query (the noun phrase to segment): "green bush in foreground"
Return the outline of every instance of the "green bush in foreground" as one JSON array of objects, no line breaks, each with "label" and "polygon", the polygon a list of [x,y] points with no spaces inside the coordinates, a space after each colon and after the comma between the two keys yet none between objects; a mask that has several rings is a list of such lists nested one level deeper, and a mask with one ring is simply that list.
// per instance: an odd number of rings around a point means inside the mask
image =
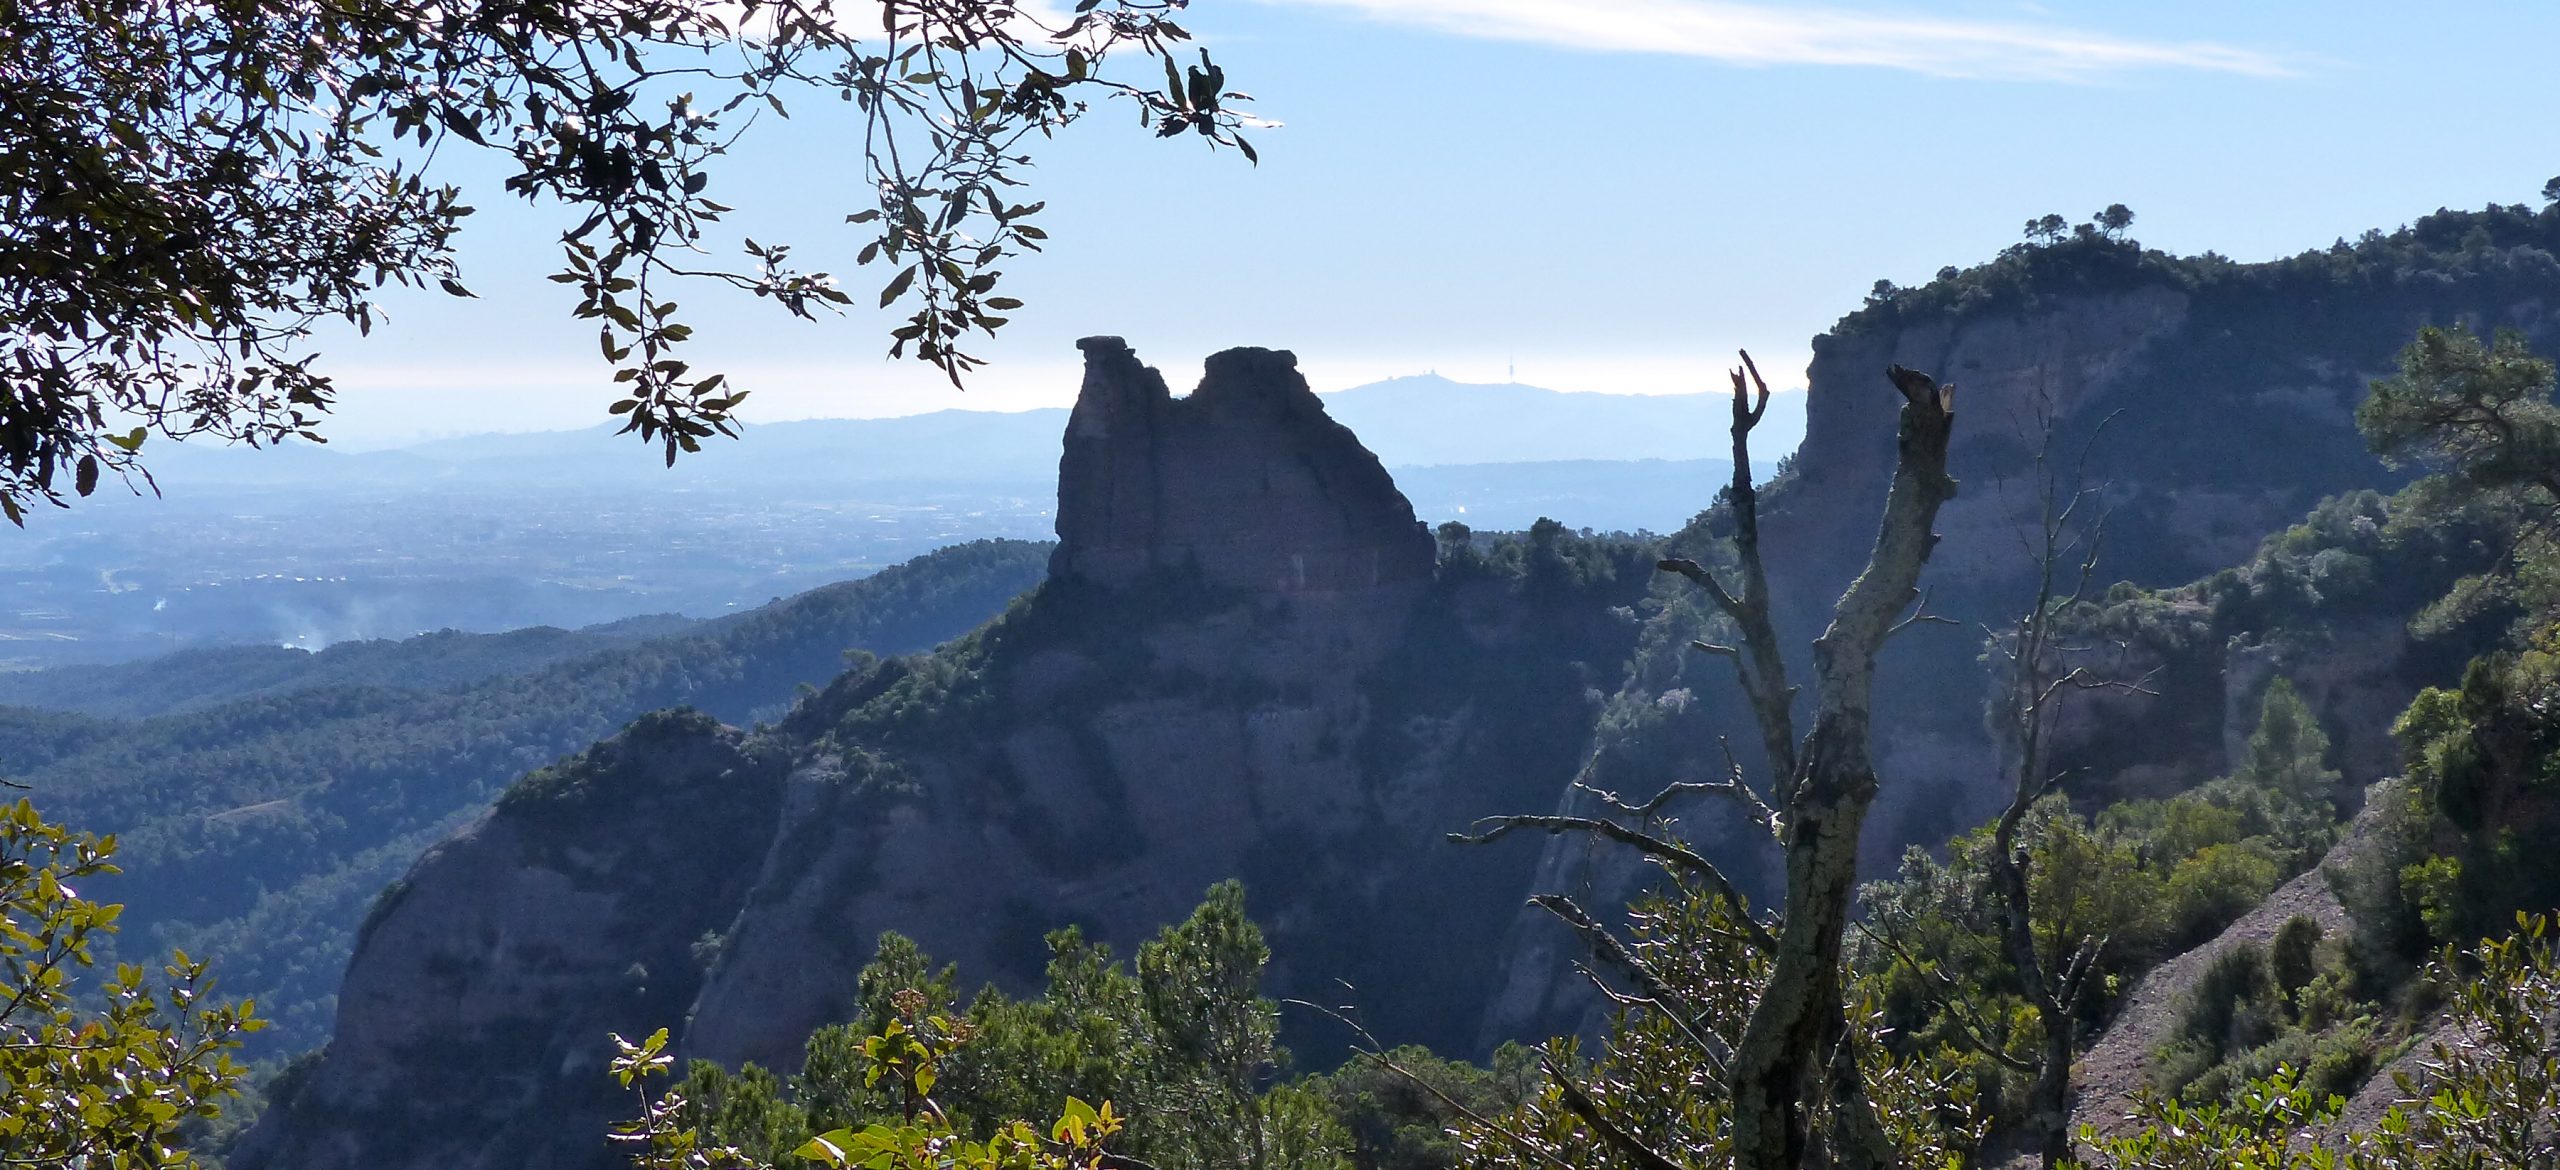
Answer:
[{"label": "green bush in foreground", "polygon": [[95,990],[104,1007],[85,1007],[74,977],[93,963],[92,945],[114,930],[121,907],[80,899],[73,884],[113,873],[114,839],[81,834],[43,820],[28,800],[0,809],[0,1165],[114,1170],[126,1167],[189,1168],[197,1163],[180,1145],[180,1128],[190,1120],[211,1118],[239,1086],[243,1071],[230,1058],[240,1036],[263,1026],[247,1004],[205,1006],[210,984],[205,965],[178,952],[155,984],[139,966],[122,965]]}]

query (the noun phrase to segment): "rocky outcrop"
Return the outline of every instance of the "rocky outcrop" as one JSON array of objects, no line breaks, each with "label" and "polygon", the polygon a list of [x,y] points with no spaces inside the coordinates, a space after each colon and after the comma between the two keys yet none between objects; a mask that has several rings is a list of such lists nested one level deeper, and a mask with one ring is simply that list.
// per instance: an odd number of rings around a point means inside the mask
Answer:
[{"label": "rocky outcrop", "polygon": [[[1806,437],[1795,457],[1796,482],[1772,504],[1773,544],[1814,603],[1827,580],[1853,570],[1868,546],[1892,469],[1896,395],[1881,372],[1894,363],[1929,372],[1959,387],[1960,422],[1950,449],[1950,466],[1965,488],[1940,514],[1941,547],[1931,557],[1928,578],[1942,590],[2018,577],[2017,547],[2008,530],[2033,502],[2023,481],[2037,436],[2031,432],[2039,410],[2051,413],[2065,438],[2087,426],[2086,412],[2144,373],[2153,345],[2187,325],[2192,299],[2182,291],[2153,285],[2106,296],[2080,295],[2031,313],[1967,321],[1939,317],[1896,329],[1828,335],[1815,341],[1815,358],[1808,368]],[[2249,551],[2244,547],[2209,564],[2217,567]]]},{"label": "rocky outcrop", "polygon": [[1261,592],[1324,592],[1407,584],[1430,579],[1434,543],[1382,466],[1348,429],[1330,420],[1285,350],[1233,349],[1209,358],[1200,385],[1187,398],[1172,398],[1163,379],[1117,338],[1097,337],[1078,342],[1086,356],[1085,382],[1068,425],[1060,467],[1055,574],[1122,587],[1159,572],[1195,572],[1211,586]]},{"label": "rocky outcrop", "polygon": [[[2097,491],[2090,508],[2108,515],[2096,584],[2178,585],[2247,559],[2261,541],[2334,492],[2402,481],[2367,452],[2352,419],[2368,385],[2424,323],[2517,327],[2541,348],[2560,340],[2560,269],[2547,220],[2508,217],[2460,253],[2420,254],[2461,223],[2373,245],[2371,255],[2316,254],[2260,267],[2185,261],[2102,241],[2015,251],[1984,267],[1875,302],[1813,341],[1806,438],[1788,473],[1764,491],[1760,515],[1778,619],[1792,652],[1804,653],[1872,544],[1893,461],[1898,396],[1882,372],[1898,362],[1958,387],[1950,469],[1962,487],[1939,514],[1940,541],[1923,576],[1930,612],[1951,621],[1905,631],[1880,658],[1873,715],[1881,792],[1863,838],[1868,870],[1885,872],[1910,844],[1933,844],[1991,817],[2004,794],[2000,750],[1987,729],[1983,629],[2004,627],[2032,595],[2034,566],[2020,543],[2037,529],[2036,453]],[[1755,743],[1726,660],[1677,653],[1689,640],[1726,641],[1699,606],[1663,609],[1644,638],[1654,653],[1615,695],[1581,780],[1640,797],[1717,759],[1716,742]],[[1589,1023],[1593,1000],[1566,965],[1578,944],[1533,912],[1522,915],[1487,1035],[1531,1034]],[[2387,764],[2388,689],[2367,684],[2391,671],[2342,660],[2307,684],[2332,728],[2343,728],[2351,782],[2371,782]],[[2159,737],[2118,767],[2139,761],[2156,789],[2193,785],[2219,764],[2225,690],[2217,672],[2193,719],[2203,738]],[[1608,906],[1653,879],[1649,867],[1561,840],[1549,848],[1538,886]],[[1684,829],[1766,892],[1776,885],[1767,849],[1711,803]],[[2103,732],[2156,730],[2111,699]],[[1707,547],[1724,536],[1713,512],[1674,542]],[[2345,649],[2400,658],[2395,634]],[[1561,810],[1587,813],[1593,798],[1574,788]],[[2253,703],[2258,692],[2244,679],[2229,702]]]},{"label": "rocky outcrop", "polygon": [[[237,1167],[434,1166],[460,1170],[599,1163],[607,1152],[601,1120],[622,1108],[605,1070],[608,1032],[636,1038],[679,1018],[701,982],[696,940],[726,923],[773,831],[781,774],[736,731],[696,712],[647,715],[610,740],[518,782],[495,808],[428,853],[376,903],[343,982],[334,1034],[318,1063],[272,1108],[229,1161]],[[598,1124],[562,1126],[562,1117],[598,1119]]]},{"label": "rocky outcrop", "polygon": [[[879,932],[895,928],[967,970],[1028,980],[1043,960],[1040,935],[1068,921],[1125,943],[1184,915],[1208,884],[1248,871],[1279,840],[1341,840],[1375,824],[1379,794],[1355,749],[1371,733],[1368,677],[1404,644],[1416,602],[1433,581],[1434,544],[1376,458],[1326,414],[1285,351],[1237,348],[1209,357],[1199,388],[1181,399],[1118,338],[1088,338],[1084,382],[1065,434],[1052,582],[1035,600],[1056,635],[1034,637],[983,682],[1011,716],[966,748],[914,754],[898,761],[920,796],[859,814],[823,757],[795,783],[788,856],[772,862],[694,1013],[691,1050],[717,1060],[791,1064],[804,1035],[845,1011],[843,971],[860,967]],[[1279,879],[1276,894],[1303,893],[1331,858]],[[882,816],[884,832],[839,832],[836,825]]]},{"label": "rocky outcrop", "polygon": [[[1069,923],[1124,952],[1189,911],[1211,883],[1242,876],[1277,957],[1273,990],[1339,1000],[1346,982],[1384,1038],[1463,1051],[1475,1036],[1499,946],[1537,853],[1530,844],[1463,850],[1441,839],[1473,818],[1547,801],[1591,732],[1588,688],[1625,660],[1650,550],[1589,544],[1550,528],[1500,564],[1473,554],[1435,572],[1432,543],[1375,459],[1324,414],[1282,352],[1237,349],[1211,358],[1199,391],[1178,400],[1115,339],[1084,342],[1089,368],[1062,462],[1061,544],[1049,580],[988,627],[928,657],[884,662],[845,675],[761,734],[696,728],[675,739],[632,733],[598,751],[621,763],[570,765],[569,774],[700,801],[629,811],[532,797],[562,786],[540,774],[521,783],[491,819],[424,859],[367,937],[349,974],[338,1032],[304,1090],[260,1125],[243,1168],[601,1167],[601,1133],[629,1104],[609,1099],[604,1034],[671,1027],[685,1056],[793,1068],[810,1030],[849,1017],[855,978],[884,930],[903,932],[974,979],[1030,990],[1046,960],[1043,935]],[[761,827],[727,835],[687,889],[669,887],[651,844],[692,839],[703,813],[752,792]]]}]

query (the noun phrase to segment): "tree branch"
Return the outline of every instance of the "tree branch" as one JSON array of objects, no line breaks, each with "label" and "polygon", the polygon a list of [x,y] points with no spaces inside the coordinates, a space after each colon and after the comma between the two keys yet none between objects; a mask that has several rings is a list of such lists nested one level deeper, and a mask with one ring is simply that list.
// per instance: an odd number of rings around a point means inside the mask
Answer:
[{"label": "tree branch", "polygon": [[1626,1156],[1641,1170],[1683,1170],[1678,1164],[1647,1146],[1639,1139],[1610,1120],[1584,1089],[1549,1057],[1541,1062],[1551,1079],[1556,1083],[1568,1109],[1601,1136],[1603,1140]]},{"label": "tree branch", "polygon": [[1629,804],[1613,792],[1576,778],[1569,787],[1589,794],[1611,811],[1648,820],[1655,819],[1661,808],[1678,796],[1696,793],[1720,795],[1739,804],[1758,826],[1776,836],[1783,830],[1783,817],[1745,779],[1743,768],[1733,754],[1728,739],[1719,736],[1719,745],[1727,764],[1727,777],[1720,781],[1678,781],[1669,784],[1642,803]]},{"label": "tree branch", "polygon": [[1862,920],[1857,926],[1863,936],[1887,949],[1927,985],[1931,1002],[1964,1036],[1977,1051],[2016,1072],[2037,1072],[2035,1063],[2009,1053],[2004,1046],[1992,1042],[1987,1035],[1985,1023],[1960,998],[1959,990],[1944,973],[1925,963],[1894,935],[1877,931]]},{"label": "tree branch", "polygon": [[1734,906],[1736,913],[1755,945],[1765,949],[1776,945],[1773,934],[1749,914],[1749,903],[1734,884],[1709,860],[1680,844],[1603,819],[1561,815],[1522,814],[1482,818],[1473,823],[1479,832],[1447,834],[1450,841],[1462,844],[1487,844],[1520,829],[1536,829],[1554,835],[1569,832],[1591,833],[1630,846],[1654,862],[1701,877]]},{"label": "tree branch", "polygon": [[1749,436],[1765,415],[1771,392],[1747,351],[1742,351],[1741,366],[1730,371],[1732,394],[1730,434],[1733,470],[1726,496],[1734,524],[1733,542],[1742,586],[1738,596],[1693,561],[1672,557],[1657,563],[1660,570],[1686,576],[1703,587],[1740,631],[1743,653],[1732,655],[1761,734],[1771,775],[1778,778],[1780,800],[1785,800],[1797,766],[1792,708],[1796,690],[1788,683],[1787,669],[1771,616],[1769,588],[1760,543],[1756,491],[1752,479]]},{"label": "tree branch", "polygon": [[1701,1028],[1658,974],[1605,927],[1565,896],[1540,894],[1529,899],[1529,903],[1548,911],[1580,935],[1595,955],[1626,976],[1644,993],[1639,1001],[1660,1013],[1693,1042],[1707,1059],[1719,1088],[1729,1069],[1731,1045]]},{"label": "tree branch", "polygon": [[1912,613],[1890,627],[1885,635],[1888,639],[1915,625],[1928,624],[1959,626],[1963,623],[1952,618],[1927,612],[1933,590],[1923,590]]},{"label": "tree branch", "polygon": [[1741,604],[1712,573],[1693,560],[1685,558],[1666,558],[1656,562],[1658,571],[1672,572],[1689,579],[1704,588],[1718,607],[1729,616],[1739,617]]}]

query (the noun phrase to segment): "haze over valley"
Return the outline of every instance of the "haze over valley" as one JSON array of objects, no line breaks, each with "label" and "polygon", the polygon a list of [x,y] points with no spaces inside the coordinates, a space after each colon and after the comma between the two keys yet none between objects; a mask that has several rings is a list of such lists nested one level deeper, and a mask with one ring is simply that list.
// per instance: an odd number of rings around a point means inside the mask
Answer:
[{"label": "haze over valley", "polygon": [[[721,443],[668,469],[611,429],[474,436],[350,453],[298,443],[272,450],[178,446],[154,466],[160,497],[109,490],[76,513],[46,517],[0,551],[0,579],[11,599],[0,617],[0,670],[121,661],[199,645],[270,644],[306,649],[448,629],[488,632],[543,625],[572,628],[656,613],[713,617],[888,566],[949,544],[983,538],[1052,538],[1058,439],[1068,412],[1046,409],[1007,413],[952,410],[889,420],[806,420],[746,427],[754,442]],[[1717,441],[1722,402],[1712,396],[1563,394],[1518,385],[1468,385],[1420,375],[1326,395],[1330,410],[1374,440],[1425,521],[1460,520],[1489,531],[1520,530],[1544,515],[1604,531],[1673,531],[1729,476]],[[1772,430],[1801,432],[1801,394],[1781,397]],[[1791,445],[1782,439],[1762,455],[1764,471]]]}]

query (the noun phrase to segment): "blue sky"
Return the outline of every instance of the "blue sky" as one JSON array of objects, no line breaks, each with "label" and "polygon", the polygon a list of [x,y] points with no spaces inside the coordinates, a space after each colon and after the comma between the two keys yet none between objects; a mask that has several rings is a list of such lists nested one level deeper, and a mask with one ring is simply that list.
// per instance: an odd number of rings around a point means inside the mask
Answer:
[{"label": "blue sky", "polygon": [[[2170,250],[2269,259],[2447,206],[2530,201],[2560,168],[2560,120],[2551,116],[2560,4],[1924,2],[1809,6],[1700,0],[1196,0],[1187,22],[1278,128],[1256,135],[1262,163],[1142,136],[1127,113],[1106,109],[1056,142],[1034,175],[1055,247],[1009,270],[1020,309],[967,393],[881,356],[887,319],[867,312],[809,325],[705,287],[682,295],[701,330],[696,359],[755,392],[750,420],[1064,405],[1075,390],[1074,337],[1118,332],[1184,387],[1207,352],[1244,343],[1294,349],[1319,390],[1418,372],[1591,391],[1655,393],[1700,389],[1746,344],[1778,383],[1799,385],[1808,343],[1882,278],[1910,284],[2013,243],[2027,218],[2130,204],[2138,239]],[[560,224],[549,214],[480,190],[463,261],[480,301],[397,295],[371,338],[331,337],[323,347],[345,390],[337,436],[354,446],[482,430],[579,426],[603,419],[609,374],[547,273]],[[864,287],[841,221],[859,165],[830,113],[767,126],[714,182],[747,234],[795,241],[803,257]]]}]

